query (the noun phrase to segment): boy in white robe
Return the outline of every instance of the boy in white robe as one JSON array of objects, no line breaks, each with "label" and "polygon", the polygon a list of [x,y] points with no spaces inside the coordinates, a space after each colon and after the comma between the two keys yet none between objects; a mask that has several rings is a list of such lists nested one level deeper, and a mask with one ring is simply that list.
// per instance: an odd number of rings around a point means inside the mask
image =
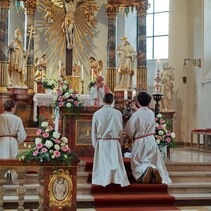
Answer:
[{"label": "boy in white robe", "polygon": [[[4,104],[4,113],[0,114],[0,159],[4,159],[15,158],[17,157],[19,148],[18,149],[18,144],[22,143],[26,138],[26,134],[22,121],[18,116],[14,115],[14,114],[16,110],[16,102],[12,100],[7,100]],[[11,174],[13,183],[16,183],[17,177],[17,175],[15,171],[11,171]]]},{"label": "boy in white robe", "polygon": [[92,176],[92,184],[104,186],[104,187],[112,183],[119,184],[123,187],[130,184],[127,177],[126,171],[124,166],[122,154],[120,141],[122,140],[123,130],[123,123],[122,116],[121,112],[115,109],[111,106],[113,102],[113,96],[110,92],[104,95],[104,106],[99,110],[94,113],[92,120],[92,144],[95,149],[93,165]]},{"label": "boy in white robe", "polygon": [[133,145],[131,157],[131,167],[133,175],[137,182],[148,183],[152,182],[159,183],[167,183],[165,184],[171,183],[171,179],[169,177],[167,170],[163,161],[162,156],[160,152],[154,137],[155,129],[155,120],[154,113],[148,107],[151,100],[151,96],[145,92],[140,92],[137,97],[139,105],[139,110],[133,103],[132,107],[135,111],[128,121],[125,127],[125,133],[134,141]]}]

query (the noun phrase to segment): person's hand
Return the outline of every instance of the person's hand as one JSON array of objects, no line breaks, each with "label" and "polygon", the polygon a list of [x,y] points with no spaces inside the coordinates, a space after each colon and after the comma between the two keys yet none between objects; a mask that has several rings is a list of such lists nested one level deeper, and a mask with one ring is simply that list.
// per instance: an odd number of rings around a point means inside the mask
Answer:
[{"label": "person's hand", "polygon": [[135,111],[139,110],[138,109],[138,108],[135,103],[136,102],[132,102],[130,105],[131,109]]}]

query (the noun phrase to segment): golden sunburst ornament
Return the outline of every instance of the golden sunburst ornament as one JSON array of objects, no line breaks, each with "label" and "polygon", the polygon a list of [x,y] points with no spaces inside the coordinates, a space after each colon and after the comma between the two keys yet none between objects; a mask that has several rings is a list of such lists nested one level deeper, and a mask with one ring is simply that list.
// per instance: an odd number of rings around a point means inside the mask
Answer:
[{"label": "golden sunburst ornament", "polygon": [[45,24],[49,25],[49,27],[45,33],[49,35],[49,43],[52,44],[52,42],[57,50],[60,45],[61,47],[61,51],[60,56],[61,58],[66,49],[73,49],[73,56],[77,57],[77,51],[83,51],[85,45],[90,46],[90,42],[88,38],[93,36],[91,29],[96,27],[96,21],[94,15],[99,9],[99,7],[95,1],[96,0],[50,0],[48,1],[44,1],[40,3],[41,8],[44,13],[43,19]]}]

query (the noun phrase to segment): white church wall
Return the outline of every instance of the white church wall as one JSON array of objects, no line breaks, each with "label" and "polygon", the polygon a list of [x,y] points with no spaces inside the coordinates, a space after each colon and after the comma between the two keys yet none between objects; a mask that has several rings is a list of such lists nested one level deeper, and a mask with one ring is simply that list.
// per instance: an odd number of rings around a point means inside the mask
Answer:
[{"label": "white church wall", "polygon": [[172,108],[175,112],[174,118],[174,131],[176,135],[176,142],[182,142],[187,141],[187,109],[188,101],[187,103],[188,95],[187,84],[183,84],[182,77],[182,70],[183,66],[184,58],[189,57],[189,45],[190,45],[188,41],[190,36],[189,33],[188,12],[188,0],[171,0],[170,3],[169,38],[169,64],[176,69],[174,71],[175,74],[173,102]]}]

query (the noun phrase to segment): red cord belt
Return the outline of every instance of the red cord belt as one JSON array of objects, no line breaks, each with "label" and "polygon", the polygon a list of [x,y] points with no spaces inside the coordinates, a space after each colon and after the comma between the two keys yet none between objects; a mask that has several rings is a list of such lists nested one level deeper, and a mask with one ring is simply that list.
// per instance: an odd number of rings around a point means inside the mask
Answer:
[{"label": "red cord belt", "polygon": [[0,135],[0,138],[5,137],[12,137],[16,138],[16,136],[14,135]]},{"label": "red cord belt", "polygon": [[97,140],[121,140],[118,138],[97,138]]},{"label": "red cord belt", "polygon": [[151,133],[149,134],[148,134],[134,138],[133,140],[135,141],[135,140],[149,136],[154,135],[156,133]]}]

